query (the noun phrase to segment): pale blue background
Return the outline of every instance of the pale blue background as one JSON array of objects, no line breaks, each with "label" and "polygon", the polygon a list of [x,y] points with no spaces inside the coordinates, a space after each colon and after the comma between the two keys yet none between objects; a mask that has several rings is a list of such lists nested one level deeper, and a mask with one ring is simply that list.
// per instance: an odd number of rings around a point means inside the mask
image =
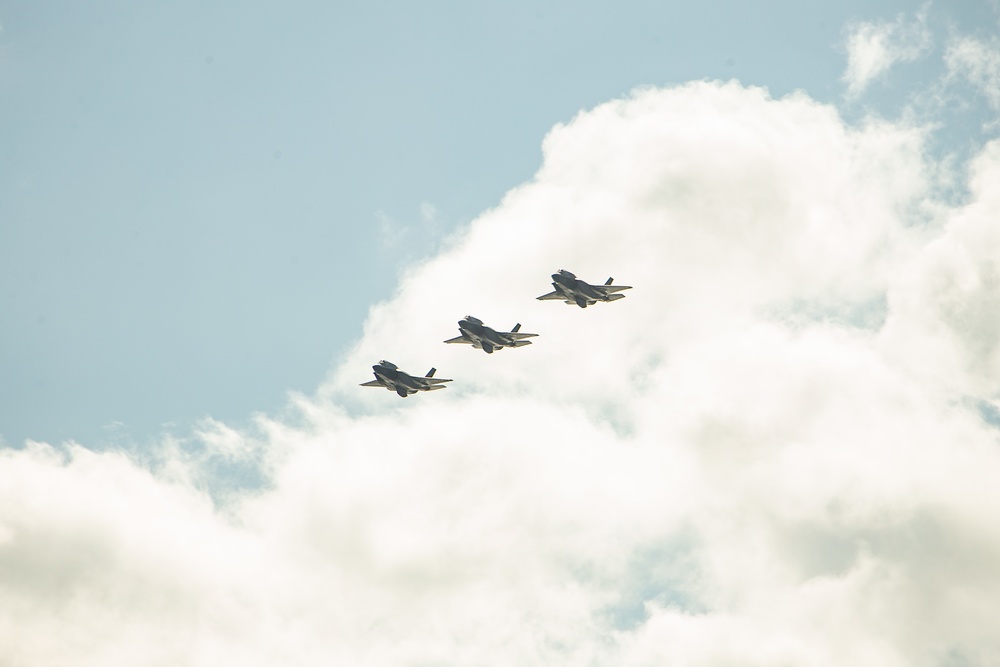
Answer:
[{"label": "pale blue background", "polygon": [[[940,56],[901,66],[858,102],[843,102],[844,28],[852,20],[893,19],[924,4],[904,1],[782,2],[475,2],[3,2],[0,9],[0,435],[17,447],[27,438],[56,442],[71,438],[91,446],[153,439],[163,428],[183,432],[206,414],[238,425],[256,411],[276,412],[290,389],[310,393],[340,353],[358,337],[368,306],[391,295],[400,267],[433,251],[442,236],[498,202],[505,190],[530,178],[540,162],[540,140],[552,125],[640,85],[720,78],[767,86],[776,97],[800,88],[856,118],[873,108],[894,117],[914,90],[942,74]],[[997,35],[997,17],[988,0],[930,6],[931,25],[939,39],[955,28],[982,36]],[[975,146],[986,111],[981,103],[958,116],[938,135],[939,149]],[[387,218],[401,236],[388,245],[379,230]],[[421,212],[429,203],[437,212],[429,223]]]}]

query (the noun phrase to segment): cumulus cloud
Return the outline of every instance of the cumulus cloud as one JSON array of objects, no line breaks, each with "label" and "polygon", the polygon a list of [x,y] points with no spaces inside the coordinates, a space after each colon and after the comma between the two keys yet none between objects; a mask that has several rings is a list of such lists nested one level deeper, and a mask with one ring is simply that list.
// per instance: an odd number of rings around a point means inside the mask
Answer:
[{"label": "cumulus cloud", "polygon": [[842,78],[848,87],[848,96],[855,97],[859,95],[875,80],[885,74],[894,64],[914,61],[927,54],[933,42],[928,26],[926,9],[918,13],[912,21],[901,14],[894,22],[859,22],[849,27],[846,42],[848,65]]},{"label": "cumulus cloud", "polygon": [[971,37],[964,36],[954,39],[949,45],[945,54],[945,62],[950,76],[964,78],[974,86],[986,99],[993,111],[1000,109],[1000,44],[995,40],[989,42]]},{"label": "cumulus cloud", "polygon": [[[834,109],[797,94],[781,99],[732,83],[695,83],[636,94],[598,107],[549,132],[541,171],[404,276],[394,297],[372,308],[362,338],[314,396],[293,398],[294,416],[261,419],[245,433],[210,421],[196,443],[173,443],[145,466],[121,454],[37,445],[0,452],[0,659],[4,664],[325,665],[899,665],[994,664],[1000,657],[995,621],[1000,610],[999,454],[995,400],[1000,396],[1000,235],[994,182],[1000,174],[1000,143],[987,146],[970,170],[970,200],[954,210],[932,201],[934,166],[924,154],[922,129],[884,122],[847,126]],[[595,283],[610,275],[634,287],[624,300],[583,310],[532,298],[551,289],[546,276],[562,266]],[[446,391],[406,398],[357,386],[380,357],[418,373],[433,365],[455,380]],[[490,354],[442,343],[467,313],[499,328],[518,322],[540,335],[532,346]],[[219,496],[211,463],[252,464],[262,479]]]}]

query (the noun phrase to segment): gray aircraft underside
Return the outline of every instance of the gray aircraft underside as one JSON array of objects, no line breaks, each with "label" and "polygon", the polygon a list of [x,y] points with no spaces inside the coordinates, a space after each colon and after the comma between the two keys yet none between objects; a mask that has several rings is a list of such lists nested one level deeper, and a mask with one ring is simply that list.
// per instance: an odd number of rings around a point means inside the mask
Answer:
[{"label": "gray aircraft underside", "polygon": [[443,342],[450,344],[470,344],[477,349],[481,349],[490,354],[497,350],[507,347],[519,347],[531,344],[531,341],[525,339],[538,336],[537,334],[529,333],[520,333],[520,322],[509,332],[499,332],[486,325],[480,320],[472,316],[467,316],[458,322],[461,335]]},{"label": "gray aircraft underside", "polygon": [[361,384],[360,386],[371,387],[382,387],[390,391],[394,391],[400,396],[404,398],[419,391],[432,391],[447,388],[442,385],[453,380],[441,378],[433,378],[436,368],[431,368],[426,375],[422,377],[410,375],[401,370],[394,364],[385,360],[381,360],[372,367],[376,379]]},{"label": "gray aircraft underside", "polygon": [[618,294],[617,292],[633,288],[631,286],[617,285],[612,285],[613,279],[609,277],[604,285],[592,285],[578,278],[571,272],[562,269],[552,275],[554,291],[536,298],[540,300],[560,300],[569,305],[577,305],[583,309],[600,301],[609,302],[624,298],[625,294]]}]

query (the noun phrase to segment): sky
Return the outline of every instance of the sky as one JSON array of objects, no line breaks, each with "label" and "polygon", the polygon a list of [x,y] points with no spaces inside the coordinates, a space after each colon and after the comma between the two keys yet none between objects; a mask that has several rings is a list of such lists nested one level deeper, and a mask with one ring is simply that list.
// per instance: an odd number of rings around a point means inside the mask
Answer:
[{"label": "sky", "polygon": [[[953,30],[986,39],[997,20],[989,4],[969,2],[937,8],[903,2],[792,3],[506,3],[335,3],[193,3],[168,5],[104,2],[47,4],[0,1],[0,125],[5,129],[0,156],[0,314],[0,433],[7,443],[74,440],[89,445],[155,440],[163,431],[184,433],[206,415],[237,424],[282,409],[288,391],[311,392],[359,336],[369,306],[392,296],[405,267],[434,253],[446,237],[499,203],[507,190],[531,179],[541,164],[540,142],[554,125],[641,86],[670,86],[693,80],[738,80],[782,96],[801,89],[858,121],[871,106],[897,118],[915,92],[943,75],[942,48]],[[864,94],[846,100],[847,27],[861,20],[917,24],[920,11],[936,41],[923,59],[898,62],[889,77],[875,73]],[[951,150],[977,145],[979,113],[962,113],[939,134]]]},{"label": "sky", "polygon": [[[993,3],[779,3],[468,5],[381,3],[330,6],[62,4],[58,10],[0,1],[0,445],[0,663],[12,665],[401,665],[990,665],[998,663],[1000,462],[1000,127],[1000,10]],[[624,300],[583,309],[532,298],[551,290],[547,276],[558,268],[634,286]],[[493,353],[442,344],[463,315],[540,334],[529,347]],[[436,365],[448,390],[409,397],[357,386],[383,357],[416,374]]]}]

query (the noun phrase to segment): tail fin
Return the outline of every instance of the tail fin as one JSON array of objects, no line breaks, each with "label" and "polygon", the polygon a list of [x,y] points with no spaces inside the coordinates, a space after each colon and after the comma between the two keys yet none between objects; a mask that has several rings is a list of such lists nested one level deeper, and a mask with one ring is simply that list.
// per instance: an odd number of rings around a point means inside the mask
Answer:
[{"label": "tail fin", "polygon": [[613,282],[613,278],[611,277],[610,276],[604,284],[607,285],[611,285]]},{"label": "tail fin", "polygon": [[424,376],[429,378],[434,376],[436,370],[437,369],[432,367],[427,373],[427,374]]},{"label": "tail fin", "polygon": [[522,324],[518,323],[512,328],[511,333],[517,333],[520,329]]}]

